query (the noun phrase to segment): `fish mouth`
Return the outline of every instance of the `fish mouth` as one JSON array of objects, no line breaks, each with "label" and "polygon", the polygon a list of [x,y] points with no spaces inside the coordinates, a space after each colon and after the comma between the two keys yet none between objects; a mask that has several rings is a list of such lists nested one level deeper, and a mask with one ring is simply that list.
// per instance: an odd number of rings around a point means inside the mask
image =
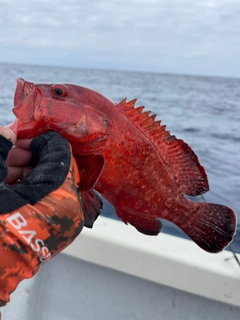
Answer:
[{"label": "fish mouth", "polygon": [[18,78],[16,82],[16,88],[14,96],[14,107],[12,110],[16,117],[21,120],[26,121],[28,121],[32,119],[34,114],[34,111],[36,107],[36,101],[39,101],[39,97],[37,100],[37,91],[34,84],[30,82],[28,82],[21,78]]},{"label": "fish mouth", "polygon": [[22,78],[18,78],[16,81],[16,88],[14,98],[14,109],[19,109],[21,106],[21,102],[25,101],[24,100],[29,94],[33,89],[33,83],[27,82],[23,79]]},{"label": "fish mouth", "polygon": [[23,100],[22,97],[23,99],[24,85],[24,81],[25,83],[24,79],[20,78],[16,80],[16,88],[14,96],[14,107],[15,109],[19,109],[21,107],[19,102]]}]

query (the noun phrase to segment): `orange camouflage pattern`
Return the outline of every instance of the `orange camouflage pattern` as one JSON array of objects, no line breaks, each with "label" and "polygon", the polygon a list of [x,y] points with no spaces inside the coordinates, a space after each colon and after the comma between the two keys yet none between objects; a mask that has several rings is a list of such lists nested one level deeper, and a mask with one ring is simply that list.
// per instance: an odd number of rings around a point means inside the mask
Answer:
[{"label": "orange camouflage pattern", "polygon": [[14,291],[19,283],[24,279],[33,277],[38,271],[41,265],[68,246],[78,235],[81,231],[84,225],[84,218],[82,210],[82,200],[79,195],[79,186],[80,178],[75,159],[72,157],[67,177],[61,187],[49,194],[33,205],[27,204],[10,213],[0,215],[0,255],[1,259],[0,266],[0,306],[4,306],[9,300],[10,293]]}]

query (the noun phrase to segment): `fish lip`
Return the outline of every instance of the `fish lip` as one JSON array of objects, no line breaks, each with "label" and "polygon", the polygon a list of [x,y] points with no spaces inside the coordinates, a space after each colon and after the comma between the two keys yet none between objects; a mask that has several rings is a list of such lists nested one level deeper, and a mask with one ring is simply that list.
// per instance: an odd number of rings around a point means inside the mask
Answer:
[{"label": "fish lip", "polygon": [[23,100],[24,85],[25,81],[24,79],[20,78],[19,77],[16,81],[16,88],[14,96],[14,109],[17,109],[21,107],[20,103],[19,102]]},{"label": "fish lip", "polygon": [[34,118],[34,114],[36,109],[38,110],[39,107],[41,102],[41,94],[37,89],[34,84],[34,83],[26,81],[22,78],[18,78],[16,82],[16,88],[14,96],[14,106],[12,110],[16,117],[17,118],[27,122]]},{"label": "fish lip", "polygon": [[14,109],[18,109],[21,108],[22,104],[22,103],[27,96],[31,93],[34,87],[34,84],[30,82],[25,81],[23,78],[18,78],[16,81],[16,88],[14,96]]}]

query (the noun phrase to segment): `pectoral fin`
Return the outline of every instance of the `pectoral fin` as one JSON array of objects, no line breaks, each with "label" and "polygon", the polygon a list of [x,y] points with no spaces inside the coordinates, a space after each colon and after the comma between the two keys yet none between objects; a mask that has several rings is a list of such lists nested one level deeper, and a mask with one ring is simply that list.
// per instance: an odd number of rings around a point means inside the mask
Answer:
[{"label": "pectoral fin", "polygon": [[92,189],[96,183],[102,171],[104,164],[104,160],[103,156],[99,155],[84,156],[82,155],[74,155],[75,158],[78,166],[78,168],[80,175],[80,191],[82,192],[86,192]]}]

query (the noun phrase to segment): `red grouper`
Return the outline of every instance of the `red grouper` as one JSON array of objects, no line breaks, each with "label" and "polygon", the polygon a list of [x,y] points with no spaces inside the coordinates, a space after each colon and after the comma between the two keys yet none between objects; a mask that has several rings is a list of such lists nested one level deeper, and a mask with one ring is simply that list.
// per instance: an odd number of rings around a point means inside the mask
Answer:
[{"label": "red grouper", "polygon": [[93,189],[100,193],[115,209],[118,215],[125,223],[129,223],[142,233],[149,235],[157,235],[161,230],[162,225],[159,218],[169,220],[180,228],[199,246],[206,251],[214,253],[219,252],[231,242],[236,228],[236,220],[234,212],[228,207],[217,204],[189,201],[184,195],[195,196],[200,195],[209,190],[207,177],[204,169],[200,164],[196,155],[185,142],[171,135],[160,121],[155,121],[155,116],[148,112],[143,112],[143,107],[134,107],[136,99],[126,103],[126,98],[118,104],[114,103],[102,95],[90,89],[71,84],[35,84],[18,78],[14,101],[13,112],[17,118],[9,127],[18,131],[18,139],[33,137],[48,130],[56,130],[70,142],[77,162],[81,177],[80,190],[85,210],[86,226],[91,227],[98,214],[101,203],[97,194],[93,193]]}]

